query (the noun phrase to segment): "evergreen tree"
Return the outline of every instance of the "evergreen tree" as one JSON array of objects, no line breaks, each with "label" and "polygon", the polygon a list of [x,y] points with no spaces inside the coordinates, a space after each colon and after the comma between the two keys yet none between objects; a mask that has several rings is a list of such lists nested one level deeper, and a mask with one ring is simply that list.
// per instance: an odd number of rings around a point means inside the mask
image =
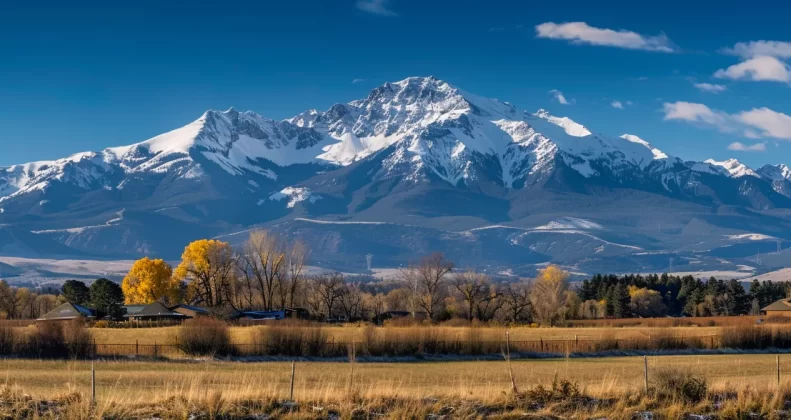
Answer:
[{"label": "evergreen tree", "polygon": [[67,280],[63,285],[61,291],[66,301],[73,304],[82,305],[86,305],[90,303],[90,293],[89,289],[84,282],[77,280]]},{"label": "evergreen tree", "polygon": [[123,316],[123,311],[124,297],[121,286],[116,283],[104,278],[100,278],[93,282],[90,287],[90,301],[94,309],[96,309],[100,316],[108,316],[115,319]]}]

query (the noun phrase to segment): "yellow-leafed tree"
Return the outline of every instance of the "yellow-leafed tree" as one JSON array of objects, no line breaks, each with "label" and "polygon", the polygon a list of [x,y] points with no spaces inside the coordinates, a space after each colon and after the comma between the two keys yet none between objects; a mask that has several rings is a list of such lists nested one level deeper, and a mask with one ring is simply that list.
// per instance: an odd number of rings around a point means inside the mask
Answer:
[{"label": "yellow-leafed tree", "polygon": [[530,295],[530,300],[537,320],[543,325],[547,325],[552,326],[563,317],[567,296],[569,273],[554,265],[549,265],[544,269],[539,271],[539,275],[534,281]]},{"label": "yellow-leafed tree", "polygon": [[168,303],[176,303],[178,300],[180,281],[174,278],[172,268],[168,263],[161,259],[152,259],[145,257],[135,262],[127,275],[122,282],[122,288],[125,298],[126,304],[146,304],[161,301]]},{"label": "yellow-leafed tree", "polygon": [[185,249],[182,255],[182,260],[175,270],[174,279],[188,282],[188,302],[198,302],[209,307],[220,307],[233,302],[233,285],[236,263],[232,248],[228,243],[217,240],[210,240],[205,239],[192,242]]}]

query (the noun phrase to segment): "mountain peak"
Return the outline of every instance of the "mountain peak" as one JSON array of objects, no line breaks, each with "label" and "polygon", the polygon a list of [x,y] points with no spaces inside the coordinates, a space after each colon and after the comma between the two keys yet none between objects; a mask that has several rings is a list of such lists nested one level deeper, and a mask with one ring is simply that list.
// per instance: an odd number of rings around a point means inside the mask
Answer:
[{"label": "mountain peak", "polygon": [[759,177],[757,173],[747,166],[736,159],[731,158],[724,161],[716,161],[713,159],[709,159],[703,162],[715,166],[723,168],[732,177],[739,178],[737,177],[750,176]]}]

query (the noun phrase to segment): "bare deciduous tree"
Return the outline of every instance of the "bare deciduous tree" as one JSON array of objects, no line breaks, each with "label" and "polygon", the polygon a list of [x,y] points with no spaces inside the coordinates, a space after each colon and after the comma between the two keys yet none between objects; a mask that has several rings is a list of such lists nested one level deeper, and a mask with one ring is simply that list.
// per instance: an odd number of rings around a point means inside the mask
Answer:
[{"label": "bare deciduous tree", "polygon": [[310,278],[310,293],[308,293],[308,303],[315,313],[324,315],[327,318],[333,318],[336,314],[338,305],[344,290],[345,280],[342,274],[338,273],[325,273]]},{"label": "bare deciduous tree", "polygon": [[429,319],[435,320],[441,308],[444,298],[447,294],[447,289],[446,278],[452,271],[454,264],[445,258],[444,254],[440,253],[434,253],[422,259],[417,265],[413,265],[401,272],[402,276],[415,292],[414,300],[416,305],[425,311]]},{"label": "bare deciduous tree", "polygon": [[467,320],[471,322],[476,315],[478,305],[489,295],[490,283],[490,279],[487,275],[470,270],[468,270],[456,276],[452,283],[454,287],[460,294],[465,303]]}]

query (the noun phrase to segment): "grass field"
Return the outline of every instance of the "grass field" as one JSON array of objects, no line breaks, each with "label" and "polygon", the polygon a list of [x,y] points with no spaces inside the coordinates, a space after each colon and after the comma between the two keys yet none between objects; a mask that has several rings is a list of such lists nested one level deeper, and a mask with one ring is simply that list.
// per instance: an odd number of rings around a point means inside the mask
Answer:
[{"label": "grass field", "polygon": [[[564,328],[533,328],[525,326],[508,328],[512,340],[561,340],[614,338],[622,339],[646,337],[660,333],[688,337],[717,335],[721,329],[720,327],[586,327]],[[172,343],[178,327],[124,329],[92,328],[90,332],[98,344],[135,344],[136,340],[140,344],[167,344]],[[328,326],[323,328],[333,341],[340,342],[361,341],[365,330],[365,326],[350,325],[346,326]],[[231,327],[231,341],[239,343],[249,343],[253,341],[252,335],[255,327]],[[506,328],[502,327],[479,327],[478,331],[482,339],[493,341],[503,340]],[[444,337],[464,338],[468,328],[460,327],[436,327]],[[392,331],[409,331],[415,327],[387,327]]]},{"label": "grass field", "polygon": [[[96,365],[98,408],[99,412],[127,413],[122,418],[143,407],[157,407],[179,401],[188,406],[204,407],[208,404],[223,404],[226,408],[256,400],[264,404],[289,399],[291,363],[187,362],[134,362],[100,361]],[[502,404],[512,389],[506,362],[480,362],[406,363],[296,363],[294,400],[317,405],[343,404],[349,401],[470,401],[479,404]],[[583,394],[598,398],[616,397],[639,394],[643,386],[643,358],[592,358],[584,359],[524,360],[512,362],[516,386],[524,391],[540,385],[549,386],[555,379],[576,382]],[[649,373],[671,368],[694,373],[706,378],[711,393],[728,390],[747,390],[768,396],[777,389],[775,355],[723,355],[719,356],[665,356],[649,358]],[[50,399],[65,395],[90,395],[90,362],[2,360],[0,364],[0,388],[21,390],[35,399]],[[780,368],[790,374],[783,384],[791,382],[791,356],[782,356]]]}]

